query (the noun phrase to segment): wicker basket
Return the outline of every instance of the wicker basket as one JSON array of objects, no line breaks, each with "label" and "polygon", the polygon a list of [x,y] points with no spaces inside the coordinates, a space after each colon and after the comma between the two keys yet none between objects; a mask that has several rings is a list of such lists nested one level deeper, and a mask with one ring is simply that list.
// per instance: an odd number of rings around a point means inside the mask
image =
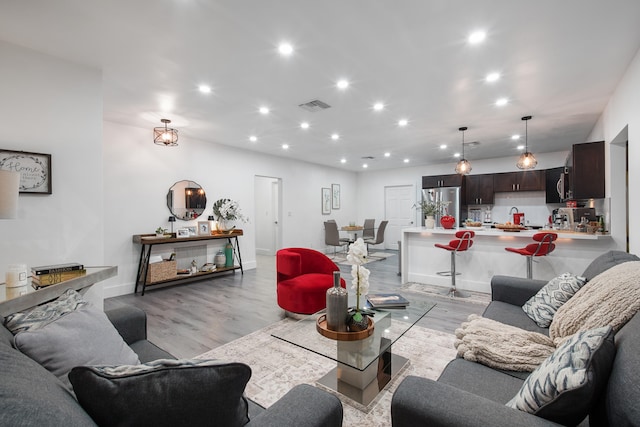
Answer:
[{"label": "wicker basket", "polygon": [[177,261],[162,261],[164,262],[153,263],[149,264],[146,284],[172,279],[177,276]]}]

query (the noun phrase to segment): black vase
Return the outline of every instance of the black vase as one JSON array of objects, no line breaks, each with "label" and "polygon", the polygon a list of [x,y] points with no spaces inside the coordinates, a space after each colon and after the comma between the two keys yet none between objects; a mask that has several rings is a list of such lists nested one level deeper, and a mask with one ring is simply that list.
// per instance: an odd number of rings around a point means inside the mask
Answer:
[{"label": "black vase", "polygon": [[360,312],[361,318],[358,322],[353,317],[356,316],[357,312],[350,315],[347,322],[347,325],[350,332],[356,332],[365,330],[368,328],[369,324],[368,316],[361,313]]}]

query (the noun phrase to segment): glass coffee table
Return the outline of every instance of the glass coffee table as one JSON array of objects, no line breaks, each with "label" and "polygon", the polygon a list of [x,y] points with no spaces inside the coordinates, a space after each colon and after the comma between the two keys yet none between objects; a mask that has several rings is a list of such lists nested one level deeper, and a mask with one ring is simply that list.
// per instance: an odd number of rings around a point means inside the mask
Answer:
[{"label": "glass coffee table", "polygon": [[[325,314],[324,310],[309,316],[287,327],[273,332],[274,337],[335,361],[337,366],[317,381],[321,385],[344,395],[363,407],[365,411],[392,378],[402,371],[409,361],[403,357],[392,353],[391,346],[436,305],[423,294],[403,291],[399,293],[411,303],[405,308],[376,309],[373,316],[374,326],[373,334],[361,340],[353,341],[341,341],[328,338],[320,334],[316,329],[317,318]],[[352,302],[350,294],[350,304],[355,306],[355,298]]]}]

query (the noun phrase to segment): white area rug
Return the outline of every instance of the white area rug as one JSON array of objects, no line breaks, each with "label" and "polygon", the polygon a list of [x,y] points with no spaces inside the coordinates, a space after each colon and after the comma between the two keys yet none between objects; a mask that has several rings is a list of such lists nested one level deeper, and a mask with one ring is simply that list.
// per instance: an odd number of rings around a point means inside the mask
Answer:
[{"label": "white area rug", "polygon": [[[247,396],[263,406],[268,407],[280,398],[295,385],[303,383],[314,385],[316,381],[336,366],[336,362],[278,339],[270,335],[278,328],[286,327],[296,320],[285,319],[232,342],[198,356],[196,358],[212,358],[244,362],[252,368],[252,376],[246,388]],[[414,326],[392,346],[392,352],[410,360],[409,366],[387,385],[381,393],[377,402],[367,414],[348,404],[348,399],[336,394],[343,402],[345,427],[353,426],[382,427],[391,425],[390,407],[392,394],[402,379],[408,375],[415,375],[436,380],[447,363],[455,357],[456,351],[453,346],[454,335],[416,326]]]},{"label": "white area rug", "polygon": [[409,282],[401,285],[401,290],[404,289],[411,291],[419,292],[428,294],[431,297],[442,298],[464,302],[487,305],[491,302],[491,295],[486,293],[462,290],[461,290],[469,296],[465,298],[452,297],[444,293],[451,288],[447,287],[437,286],[414,282]]}]

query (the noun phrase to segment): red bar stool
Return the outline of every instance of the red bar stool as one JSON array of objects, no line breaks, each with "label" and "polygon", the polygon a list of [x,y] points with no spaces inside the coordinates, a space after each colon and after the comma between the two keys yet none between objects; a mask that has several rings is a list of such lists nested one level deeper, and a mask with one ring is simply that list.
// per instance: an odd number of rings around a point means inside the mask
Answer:
[{"label": "red bar stool", "polygon": [[449,251],[451,255],[451,271],[437,272],[438,275],[451,276],[452,280],[452,287],[445,293],[452,297],[460,297],[462,298],[470,296],[468,294],[461,292],[456,289],[455,276],[461,273],[456,273],[455,255],[459,252],[465,251],[473,245],[473,241],[472,239],[475,235],[474,231],[466,230],[462,230],[455,233],[456,239],[451,240],[448,245],[436,243],[435,246]]},{"label": "red bar stool", "polygon": [[529,244],[524,248],[512,248],[508,247],[504,250],[522,255],[527,257],[527,278],[532,280],[532,267],[533,257],[545,256],[553,251],[556,245],[553,243],[557,238],[557,234],[550,232],[541,232],[534,234],[533,239],[536,243]]}]

